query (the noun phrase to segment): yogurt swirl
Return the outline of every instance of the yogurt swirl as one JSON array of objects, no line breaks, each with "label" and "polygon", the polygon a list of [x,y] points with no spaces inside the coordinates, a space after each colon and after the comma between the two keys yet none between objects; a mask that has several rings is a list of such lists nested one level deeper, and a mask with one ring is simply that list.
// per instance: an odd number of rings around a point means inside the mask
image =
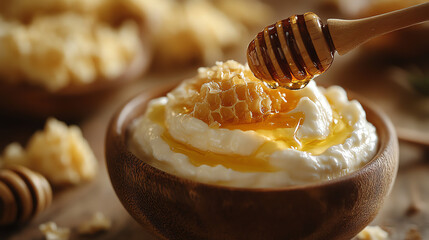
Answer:
[{"label": "yogurt swirl", "polygon": [[[279,98],[270,97],[273,93],[252,76],[248,67],[233,61],[219,62],[213,68],[200,68],[198,76],[184,82],[166,96],[151,101],[144,116],[136,120],[131,129],[130,147],[137,156],[151,156],[149,163],[162,170],[178,176],[206,183],[240,187],[263,188],[274,188],[306,184],[328,180],[348,174],[360,168],[375,155],[378,140],[375,127],[366,120],[366,114],[357,100],[349,101],[345,92],[341,87],[333,86],[326,89],[317,86],[312,80],[306,88],[293,92],[288,90]],[[266,100],[272,107],[264,107],[262,102],[256,98],[249,101],[247,111],[254,111],[250,104],[259,104],[263,110],[259,115],[253,114],[254,118],[242,121],[236,117],[226,117],[229,110],[222,116],[197,114],[194,102],[199,96],[197,91],[214,84],[232,80],[236,83],[254,87],[257,86],[260,95],[267,93],[271,100]],[[211,88],[209,93],[220,94],[227,91],[225,87]],[[233,106],[227,102],[224,106]],[[211,118],[200,117],[207,115]],[[207,105],[214,111],[214,107]]]}]

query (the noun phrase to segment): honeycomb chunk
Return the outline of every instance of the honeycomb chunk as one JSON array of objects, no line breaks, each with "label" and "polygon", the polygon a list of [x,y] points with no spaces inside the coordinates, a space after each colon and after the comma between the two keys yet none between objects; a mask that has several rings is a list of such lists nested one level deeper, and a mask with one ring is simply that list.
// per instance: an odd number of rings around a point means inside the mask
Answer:
[{"label": "honeycomb chunk", "polygon": [[50,117],[46,122],[44,131],[38,131],[30,138],[26,148],[17,143],[12,143],[5,148],[4,152],[0,157],[0,164],[5,166],[22,165],[40,173],[46,177],[52,184],[57,186],[73,184],[78,184],[82,182],[92,180],[95,176],[97,172],[97,161],[93,152],[78,126],[68,126],[63,122]]},{"label": "honeycomb chunk", "polygon": [[192,116],[201,120],[210,125],[214,123],[234,123],[239,124],[259,122],[274,114],[284,112],[288,112],[296,106],[298,100],[294,95],[292,91],[284,89],[271,89],[262,82],[254,77],[249,68],[231,60],[224,63],[218,62],[217,65],[211,68],[203,68],[199,69],[199,74],[196,80],[192,84],[188,84],[187,92],[191,93],[187,100],[187,107]]}]

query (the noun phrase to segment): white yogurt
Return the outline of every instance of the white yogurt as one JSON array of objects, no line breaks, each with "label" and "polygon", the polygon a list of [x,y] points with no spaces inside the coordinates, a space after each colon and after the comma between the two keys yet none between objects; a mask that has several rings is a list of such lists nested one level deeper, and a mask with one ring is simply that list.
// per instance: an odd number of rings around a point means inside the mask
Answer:
[{"label": "white yogurt", "polygon": [[[358,169],[370,160],[375,155],[378,140],[375,127],[366,120],[366,115],[361,105],[356,101],[349,101],[345,92],[341,87],[335,86],[326,89],[317,87],[313,80],[308,86],[296,92],[300,99],[296,107],[289,113],[296,112],[304,113],[305,117],[304,121],[296,130],[294,136],[285,136],[286,139],[295,137],[299,143],[297,147],[273,148],[265,149],[267,145],[283,146],[281,141],[272,136],[293,133],[292,129],[278,129],[272,130],[273,134],[267,131],[254,131],[232,130],[210,126],[206,123],[188,114],[177,111],[172,106],[176,105],[179,98],[170,94],[166,97],[155,99],[150,102],[146,114],[134,122],[131,131],[130,145],[134,153],[143,158],[148,155],[152,157],[149,163],[165,171],[186,178],[206,183],[240,187],[265,188],[274,188],[312,183],[331,179],[345,175]],[[211,166],[203,164],[198,166],[192,163],[188,156],[178,152],[165,141],[165,133],[178,142],[193,149],[204,152],[209,152],[223,156],[253,156],[265,148],[263,153],[265,160],[275,170],[271,171],[242,171],[221,165]],[[347,127],[350,131],[344,140],[331,146],[320,148],[313,150],[311,146],[301,146],[315,141],[322,142],[326,139],[334,139],[332,123],[339,120],[334,117],[335,113],[339,114]],[[165,118],[162,122],[156,121],[149,116],[155,111],[162,111]],[[185,83],[175,90],[176,94],[186,94]]]}]

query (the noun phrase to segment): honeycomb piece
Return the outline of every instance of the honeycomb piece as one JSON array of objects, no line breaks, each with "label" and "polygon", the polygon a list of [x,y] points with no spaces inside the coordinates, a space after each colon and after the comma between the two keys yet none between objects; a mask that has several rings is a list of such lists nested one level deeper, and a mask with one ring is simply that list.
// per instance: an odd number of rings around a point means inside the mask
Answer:
[{"label": "honeycomb piece", "polygon": [[95,212],[92,218],[88,220],[81,223],[78,228],[78,231],[80,235],[91,235],[106,231],[110,229],[112,224],[110,219],[106,217],[103,213],[99,212]]},{"label": "honeycomb piece", "polygon": [[188,107],[192,116],[201,120],[210,125],[214,123],[234,123],[238,124],[259,122],[271,115],[282,112],[288,112],[296,106],[298,99],[294,96],[293,92],[285,89],[271,89],[255,78],[248,68],[234,61],[228,61],[224,63],[218,63],[215,67],[202,69],[195,83],[188,86],[193,93],[188,103]]},{"label": "honeycomb piece", "polygon": [[25,148],[17,143],[12,143],[5,148],[3,155],[0,156],[0,164],[6,166],[22,165],[27,167],[42,174],[54,185],[61,185],[76,184],[93,179],[97,172],[97,161],[92,150],[87,141],[83,136],[79,127],[75,126],[68,126],[64,123],[53,118],[47,120],[44,131],[37,131],[29,140]]},{"label": "honeycomb piece", "polygon": [[68,228],[58,227],[55,222],[49,222],[39,225],[39,229],[44,235],[46,240],[68,240],[70,236],[70,228]]},{"label": "honeycomb piece", "polygon": [[388,239],[388,233],[378,226],[368,226],[366,227],[355,237],[359,240],[383,240]]}]

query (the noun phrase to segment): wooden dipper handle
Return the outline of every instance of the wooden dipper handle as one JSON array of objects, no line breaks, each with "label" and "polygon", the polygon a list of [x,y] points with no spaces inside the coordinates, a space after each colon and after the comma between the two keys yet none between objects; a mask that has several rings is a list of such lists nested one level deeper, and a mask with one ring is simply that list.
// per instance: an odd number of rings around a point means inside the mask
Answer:
[{"label": "wooden dipper handle", "polygon": [[321,74],[327,70],[332,63],[335,51],[342,55],[363,43],[377,36],[429,20],[429,2],[408,8],[372,17],[355,20],[328,19],[328,24],[324,25],[320,18],[315,14],[310,12],[302,15],[294,15],[286,19],[277,22],[264,28],[250,43],[247,50],[247,56],[249,67],[255,76],[271,88],[283,87],[288,89],[295,90],[305,87],[313,77]]},{"label": "wooden dipper handle", "polygon": [[52,198],[52,190],[47,180],[43,176],[24,167],[20,166],[12,166],[5,169],[0,169],[0,225],[7,225],[26,222],[45,209],[51,204]]},{"label": "wooden dipper handle", "polygon": [[377,36],[410,26],[429,20],[429,2],[399,10],[371,17],[361,19],[353,20],[329,19],[327,21],[328,28],[334,45],[337,52],[342,55],[348,52],[358,46]]}]

